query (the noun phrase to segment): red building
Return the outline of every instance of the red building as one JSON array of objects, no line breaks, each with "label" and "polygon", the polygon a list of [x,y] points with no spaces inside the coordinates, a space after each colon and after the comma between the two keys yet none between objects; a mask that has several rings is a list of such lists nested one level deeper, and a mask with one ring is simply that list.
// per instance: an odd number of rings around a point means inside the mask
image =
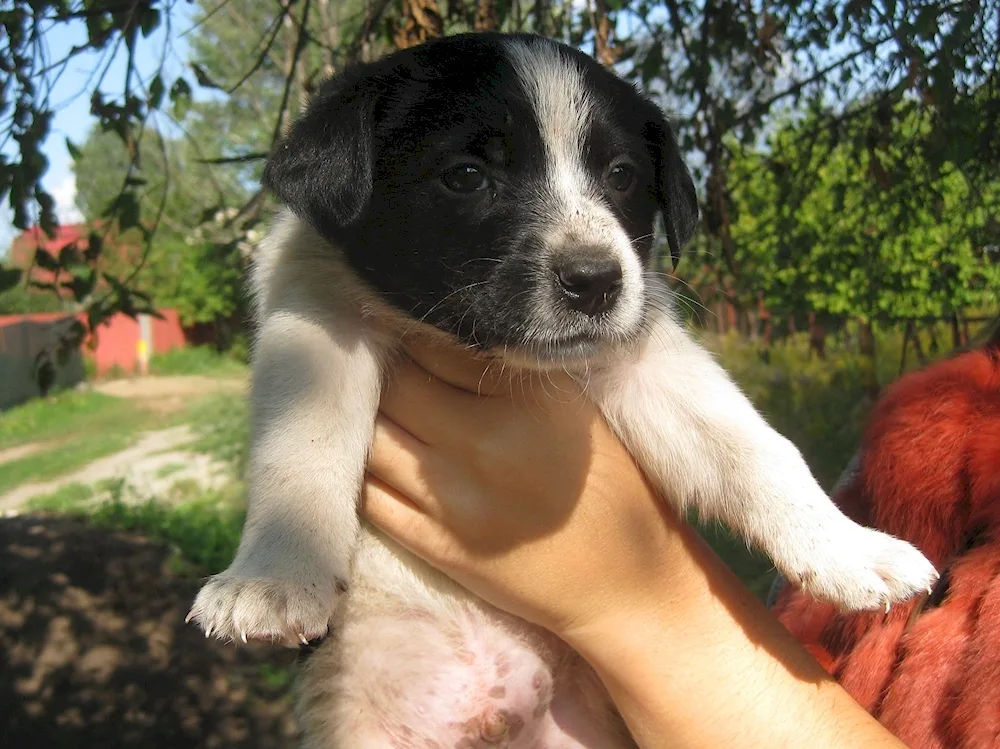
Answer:
[{"label": "red building", "polygon": [[[186,336],[175,309],[158,310],[164,319],[141,314],[137,320],[119,313],[102,323],[91,338],[84,342],[83,353],[86,358],[92,360],[99,376],[115,370],[131,373],[136,371],[141,346],[151,355],[187,345]],[[33,227],[15,238],[10,248],[10,265],[24,269],[31,268],[30,280],[40,284],[54,284],[59,280],[55,271],[40,267],[34,260],[37,249],[43,249],[57,259],[66,246],[83,253],[88,247],[91,226],[84,224],[59,226],[54,237],[49,237],[38,227]],[[51,344],[44,334],[39,334],[37,325],[48,323],[55,327],[58,321],[76,317],[85,323],[85,315],[69,311],[65,312],[0,315],[0,340],[0,355],[34,359],[38,354],[37,349]],[[137,250],[113,241],[109,236],[105,241],[102,256],[129,261]],[[31,327],[36,331],[31,334],[16,332],[11,326],[23,323],[32,323],[22,327],[25,332]],[[71,292],[57,286],[60,296],[73,298]]]}]

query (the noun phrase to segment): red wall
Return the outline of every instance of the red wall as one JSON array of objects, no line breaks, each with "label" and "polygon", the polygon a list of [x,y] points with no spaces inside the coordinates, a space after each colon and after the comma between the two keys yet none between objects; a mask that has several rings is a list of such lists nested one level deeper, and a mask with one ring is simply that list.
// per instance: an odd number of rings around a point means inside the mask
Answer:
[{"label": "red wall", "polygon": [[[116,367],[127,373],[133,373],[137,367],[137,344],[139,340],[139,325],[137,321],[119,312],[97,328],[95,340],[88,342],[83,349],[84,355],[95,363],[98,376],[104,375]],[[152,318],[152,344],[150,354],[160,354],[187,344],[176,309],[159,310],[164,319]],[[33,313],[22,315],[0,315],[0,327],[23,319],[45,322],[67,317],[66,313]],[[85,315],[77,315],[81,321],[85,323]]]},{"label": "red wall", "polygon": [[152,322],[153,342],[153,353],[164,353],[174,348],[184,347],[188,342],[183,328],[180,323],[178,314],[175,309],[158,310],[164,319],[153,318]]}]

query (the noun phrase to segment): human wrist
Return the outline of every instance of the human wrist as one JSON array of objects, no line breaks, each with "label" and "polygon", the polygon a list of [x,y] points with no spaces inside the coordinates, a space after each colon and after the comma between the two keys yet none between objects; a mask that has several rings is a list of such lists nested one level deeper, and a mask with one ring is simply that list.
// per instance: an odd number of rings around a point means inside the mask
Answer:
[{"label": "human wrist", "polygon": [[643,640],[645,633],[655,632],[658,637],[670,637],[675,643],[685,640],[693,634],[697,644],[707,639],[698,626],[706,619],[707,608],[713,605],[709,575],[699,561],[696,549],[701,542],[693,528],[679,519],[666,518],[666,522],[676,526],[666,529],[661,567],[650,571],[641,584],[622,586],[588,617],[579,617],[556,633],[575,650],[589,660],[614,662],[621,654],[621,650]]}]

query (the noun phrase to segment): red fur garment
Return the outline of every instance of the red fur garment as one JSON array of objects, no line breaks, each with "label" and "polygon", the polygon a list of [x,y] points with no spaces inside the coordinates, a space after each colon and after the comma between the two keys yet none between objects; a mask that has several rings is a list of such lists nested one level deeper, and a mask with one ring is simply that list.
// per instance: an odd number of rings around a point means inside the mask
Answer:
[{"label": "red fur garment", "polygon": [[887,614],[843,614],[790,588],[780,595],[774,609],[783,623],[864,707],[913,749],[975,749],[1000,745],[1000,350],[993,348],[963,354],[902,378],[887,390],[874,409],[863,443],[859,471],[833,498],[852,518],[915,543],[944,574],[930,602],[924,596]]}]

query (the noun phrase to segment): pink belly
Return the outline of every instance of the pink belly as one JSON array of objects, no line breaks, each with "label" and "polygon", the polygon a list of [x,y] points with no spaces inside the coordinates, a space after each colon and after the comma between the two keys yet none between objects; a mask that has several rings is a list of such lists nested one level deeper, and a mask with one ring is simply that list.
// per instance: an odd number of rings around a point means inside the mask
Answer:
[{"label": "pink belly", "polygon": [[321,723],[334,729],[330,741],[316,740],[307,746],[342,749],[381,747],[399,749],[614,749],[632,747],[592,671],[556,639],[520,626],[502,627],[473,609],[445,618],[384,612],[351,619],[336,641],[327,642],[310,660],[305,678],[304,729],[315,737]]}]

